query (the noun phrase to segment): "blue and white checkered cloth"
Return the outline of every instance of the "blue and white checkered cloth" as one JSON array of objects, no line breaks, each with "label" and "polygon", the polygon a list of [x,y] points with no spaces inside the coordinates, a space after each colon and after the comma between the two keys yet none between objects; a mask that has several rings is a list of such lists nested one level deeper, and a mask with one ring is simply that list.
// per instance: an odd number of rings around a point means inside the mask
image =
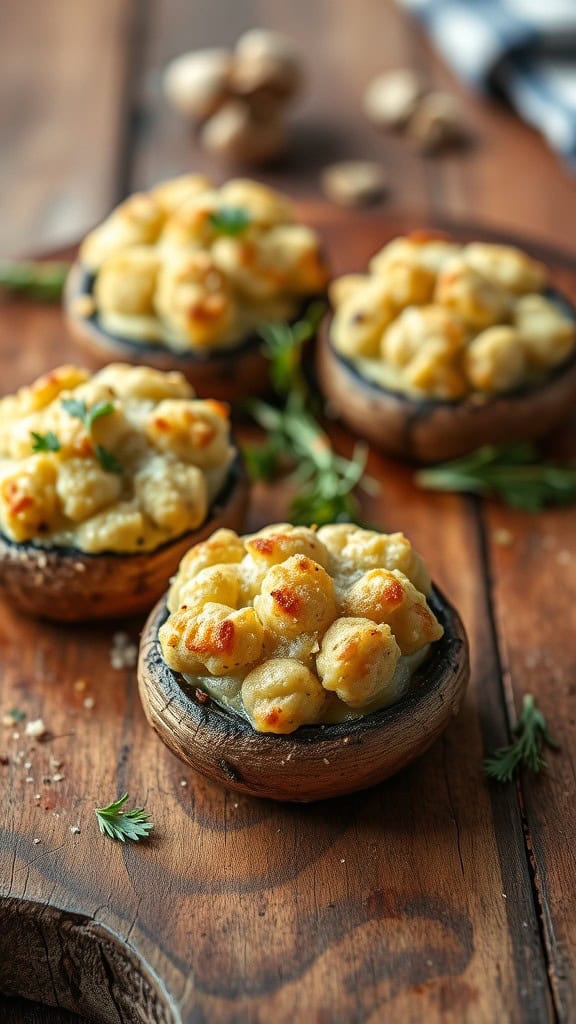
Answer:
[{"label": "blue and white checkered cloth", "polygon": [[541,131],[551,145],[576,169],[576,0],[399,0],[400,4],[419,17],[441,53],[457,74],[476,88],[487,91],[496,86],[506,94],[521,116]]}]

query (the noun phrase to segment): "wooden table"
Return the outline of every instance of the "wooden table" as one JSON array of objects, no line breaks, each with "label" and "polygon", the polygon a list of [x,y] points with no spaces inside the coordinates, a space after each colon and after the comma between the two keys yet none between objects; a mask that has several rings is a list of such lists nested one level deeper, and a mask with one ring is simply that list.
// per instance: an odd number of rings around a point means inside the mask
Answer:
[{"label": "wooden table", "polygon": [[[370,469],[385,480],[383,494],[365,510],[386,529],[403,528],[425,554],[436,578],[462,612],[472,643],[473,678],[463,712],[441,741],[411,770],[366,795],[298,809],[235,797],[186,772],[147,729],[138,703],[133,673],[110,670],[110,627],[84,627],[76,632],[23,621],[5,607],[0,611],[0,710],[14,706],[43,717],[56,738],[32,751],[33,775],[48,769],[51,754],[63,759],[63,782],[42,787],[27,783],[10,730],[0,737],[11,763],[0,767],[0,989],[18,991],[14,978],[30,974],[29,996],[61,1008],[50,1011],[8,999],[0,1008],[3,1021],[69,1021],[67,1009],[99,1012],[105,1020],[212,1022],[450,1022],[567,1021],[576,1019],[574,948],[576,940],[574,764],[576,681],[575,518],[573,508],[532,517],[453,496],[420,496],[409,472],[373,455]],[[40,0],[33,4],[4,4],[0,49],[3,100],[0,117],[4,201],[1,245],[4,255],[48,249],[78,236],[128,190],[190,167],[211,169],[186,129],[165,109],[158,84],[163,61],[185,48],[232,41],[241,29],[260,22],[291,32],[308,58],[310,89],[295,115],[293,151],[286,163],[261,177],[302,197],[304,210],[323,228],[337,269],[352,266],[374,248],[386,222],[363,213],[352,233],[346,216],[318,201],[318,169],[331,158],[368,155],[387,163],[394,183],[389,210],[415,209],[424,221],[456,216],[540,239],[562,285],[576,295],[576,263],[550,252],[549,246],[571,249],[575,224],[574,183],[537,136],[504,109],[482,103],[455,86],[410,20],[380,0],[268,3],[217,0],[77,3],[72,0]],[[419,157],[405,140],[380,136],[365,124],[358,110],[363,87],[374,72],[398,64],[413,64],[433,84],[448,84],[460,93],[477,141],[466,153],[431,161]],[[480,773],[483,755],[505,742],[524,691],[535,693],[563,747],[546,777],[501,788],[488,786]],[[73,354],[57,310],[6,305],[0,314],[3,392]],[[151,810],[158,827],[151,843],[123,850],[96,836],[92,807],[125,787]],[[283,514],[283,493],[256,492],[252,523]],[[90,711],[76,685],[83,677],[96,704]],[[501,529],[511,531],[511,545],[496,543]],[[350,440],[336,432],[336,442],[345,450]],[[558,441],[569,452],[570,433]]]}]

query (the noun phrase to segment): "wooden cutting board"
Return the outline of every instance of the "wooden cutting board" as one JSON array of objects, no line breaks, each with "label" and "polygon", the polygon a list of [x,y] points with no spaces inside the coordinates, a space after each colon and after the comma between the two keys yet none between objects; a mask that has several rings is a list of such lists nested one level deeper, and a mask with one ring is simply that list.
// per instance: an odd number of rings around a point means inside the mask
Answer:
[{"label": "wooden cutting board", "polygon": [[[137,643],[141,621],[71,628],[33,622],[0,605],[0,712],[21,709],[27,720],[0,732],[0,990],[76,1011],[93,1020],[112,1022],[318,1022],[485,1022],[553,1020],[551,990],[567,1021],[576,1013],[573,975],[568,968],[576,940],[576,906],[572,897],[575,865],[576,807],[571,756],[575,730],[576,525],[573,508],[530,516],[466,498],[418,492],[410,470],[372,454],[369,471],[383,482],[381,494],[365,503],[365,516],[387,530],[405,530],[465,619],[472,646],[473,676],[462,712],[442,739],[416,764],[396,778],[364,794],[309,806],[278,805],[227,792],[186,770],[149,730],[139,704],[134,670],[111,667],[112,635],[121,627]],[[0,308],[1,391],[9,391],[66,359],[84,361],[67,336],[59,309],[6,302]],[[544,778],[498,788],[485,783],[481,758],[505,741],[523,692],[534,692],[563,748]],[[374,249],[409,223],[376,216],[339,214],[317,207],[309,211],[323,231],[336,271],[360,269]],[[99,835],[93,809],[124,791],[149,810],[156,826],[149,842],[123,847]],[[285,518],[287,497],[284,487],[255,487],[250,527]],[[535,246],[553,268],[558,286],[576,296],[576,261]],[[25,737],[24,722],[40,716],[50,732],[45,741],[32,743]],[[348,452],[354,440],[335,428],[335,444]],[[558,438],[558,451],[570,453],[571,431]],[[498,544],[503,529],[510,531],[511,544]]]}]

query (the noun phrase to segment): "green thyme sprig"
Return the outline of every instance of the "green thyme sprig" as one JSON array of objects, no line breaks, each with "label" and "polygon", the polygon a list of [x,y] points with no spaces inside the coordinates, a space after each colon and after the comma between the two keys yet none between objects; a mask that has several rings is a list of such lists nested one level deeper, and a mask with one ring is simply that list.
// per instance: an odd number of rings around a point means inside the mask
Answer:
[{"label": "green thyme sprig", "polygon": [[240,235],[249,227],[252,222],[252,217],[248,210],[242,207],[228,206],[223,206],[209,215],[209,222],[216,234],[233,237]]},{"label": "green thyme sprig", "polygon": [[365,489],[372,488],[374,482],[365,477],[367,447],[358,443],[350,460],[334,452],[328,437],[311,414],[306,411],[301,393],[295,392],[287,400],[284,408],[279,409],[260,401],[251,402],[251,414],[268,435],[265,445],[245,446],[244,455],[251,479],[271,481],[291,469],[288,479],[296,489],[290,505],[290,520],[295,523],[309,525],[313,523],[320,525],[336,521],[359,521],[360,509],[354,490],[360,482]]},{"label": "green thyme sprig", "polygon": [[558,743],[549,735],[546,719],[542,713],[536,706],[534,697],[530,694],[526,694],[523,699],[523,709],[512,731],[514,739],[510,745],[501,748],[484,760],[484,771],[488,777],[501,783],[510,782],[519,767],[524,766],[536,775],[548,767],[543,755],[544,745],[556,751],[560,749]]},{"label": "green thyme sprig", "polygon": [[45,261],[11,260],[9,261],[0,261],[0,291],[38,301],[57,302],[61,300],[65,283],[70,267],[69,262],[59,261]]},{"label": "green thyme sprig", "polygon": [[100,833],[120,842],[128,840],[136,842],[148,837],[150,832],[154,827],[149,814],[142,808],[136,808],[126,811],[124,807],[128,799],[128,793],[123,793],[117,800],[102,808],[95,808],[95,812],[98,822]]},{"label": "green thyme sprig", "polygon": [[502,446],[484,446],[470,455],[419,471],[415,478],[420,487],[429,489],[497,496],[513,508],[534,512],[541,510],[546,504],[565,504],[576,500],[576,465],[562,465],[540,461],[535,447],[527,442]]},{"label": "green thyme sprig", "polygon": [[274,389],[280,395],[286,395],[293,390],[306,391],[306,384],[302,368],[302,356],[303,344],[314,336],[325,312],[325,304],[320,301],[311,304],[305,316],[291,324],[282,321],[262,325],[258,332],[264,343],[263,351],[270,364],[270,375]]},{"label": "green thyme sprig", "polygon": [[295,523],[320,525],[335,521],[359,521],[360,507],[354,491],[359,484],[366,490],[373,490],[376,483],[365,476],[367,447],[358,443],[350,460],[334,452],[329,438],[312,412],[314,403],[302,366],[303,345],[316,331],[324,311],[324,303],[313,303],[305,316],[290,325],[284,322],[265,325],[260,329],[264,353],[269,361],[272,384],[281,403],[278,407],[255,399],[247,406],[253,418],[267,433],[265,444],[244,446],[244,455],[249,474],[253,480],[271,481],[286,473],[295,490],[290,506],[290,520]]},{"label": "green thyme sprig", "polygon": [[[69,415],[80,420],[83,424],[88,435],[92,435],[94,424],[101,418],[112,414],[115,410],[115,405],[109,401],[99,401],[89,408],[85,401],[72,398],[62,400],[62,406]],[[100,464],[105,471],[119,474],[123,472],[123,467],[115,455],[100,444],[94,444],[94,453]]]}]

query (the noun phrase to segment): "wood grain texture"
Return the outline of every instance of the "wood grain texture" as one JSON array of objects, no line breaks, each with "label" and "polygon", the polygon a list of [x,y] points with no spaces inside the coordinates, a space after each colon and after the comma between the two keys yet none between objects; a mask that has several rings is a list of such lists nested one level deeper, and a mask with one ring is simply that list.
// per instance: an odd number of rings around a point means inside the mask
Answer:
[{"label": "wood grain texture", "polygon": [[[441,1022],[543,1021],[554,1014],[540,922],[542,908],[533,886],[543,887],[524,840],[531,823],[514,787],[492,788],[481,777],[481,757],[507,739],[507,714],[486,568],[484,519],[477,503],[448,495],[425,495],[415,490],[409,470],[372,454],[369,469],[383,483],[382,493],[366,501],[365,517],[386,530],[404,529],[428,560],[433,575],[462,614],[471,640],[472,680],[461,715],[422,759],[396,778],[365,793],[307,807],[277,805],[224,790],[186,769],[164,748],[147,725],[138,700],[134,670],[110,669],[111,625],[68,628],[28,622],[4,604],[0,612],[2,710],[18,706],[31,718],[42,716],[51,734],[45,743],[32,745],[9,729],[1,735],[4,754],[0,850],[1,903],[0,990],[21,993],[104,1020],[131,1020],[154,1005],[154,1020],[290,1022],[311,1013],[319,1020],[377,1021],[389,1014],[400,1020]],[[6,351],[13,336],[33,339],[14,348],[7,372],[7,388],[25,380],[34,346],[38,371],[72,355],[58,312],[15,305],[4,308],[0,341]],[[156,825],[151,842],[123,849],[98,836],[92,809],[125,789],[151,812]],[[359,264],[396,225],[361,217],[362,230],[351,231],[350,215],[331,218],[312,206],[342,270]],[[277,487],[256,489],[251,526],[284,518],[287,494]],[[540,850],[547,877],[570,867],[542,836]],[[334,428],[337,447],[349,452],[353,439]],[[62,781],[52,781],[51,755],[62,761]],[[137,620],[128,632],[136,639],[141,625]],[[96,700],[93,709],[83,706],[87,694]]]},{"label": "wood grain texture", "polygon": [[136,20],[136,6],[129,0],[104,0],[92,6],[70,0],[34,0],[26,5],[4,1],[1,12],[0,55],[2,98],[0,113],[0,170],[4,194],[1,257],[12,256],[64,244],[89,228],[120,196],[118,176],[126,141],[124,95],[132,58],[131,38]]},{"label": "wood grain texture", "polygon": [[[156,989],[175,1019],[217,1022],[306,1020],[367,1022],[569,1022],[575,1015],[573,850],[576,825],[571,747],[574,741],[573,569],[574,519],[572,510],[529,517],[447,496],[418,496],[407,472],[374,455],[370,471],[386,478],[383,496],[366,504],[366,514],[388,529],[405,528],[424,551],[436,577],[462,612],[472,641],[473,678],[462,716],[421,762],[385,786],[332,807],[275,809],[247,798],[233,798],[185,773],[146,728],[135,694],[133,673],[110,670],[108,626],[83,627],[72,642],[67,629],[29,624],[4,608],[0,615],[0,702],[45,717],[53,737],[31,752],[36,784],[27,783],[25,745],[2,730],[0,746],[11,762],[0,766],[0,876],[3,894],[30,901],[41,913],[6,936],[1,913],[2,984],[12,963],[35,957],[34,984],[26,994],[93,1014],[89,995],[74,986],[76,963],[68,955],[71,934],[114,935],[154,964],[169,990]],[[380,242],[368,212],[347,230],[347,217],[318,203],[317,171],[331,159],[372,156],[386,164],[393,184],[389,210],[417,209],[440,220],[460,216],[538,237],[542,259],[553,257],[550,245],[571,249],[576,226],[573,179],[537,136],[504,106],[476,98],[456,83],[410,19],[390,0],[292,0],[197,0],[191,5],[172,0],[108,0],[89,6],[68,0],[2,4],[0,155],[4,194],[2,249],[7,254],[36,251],[85,229],[131,186],[145,186],[188,167],[224,174],[209,163],[161,97],[160,73],[165,60],[190,46],[219,45],[257,22],[288,30],[308,59],[310,90],[293,114],[293,144],[288,160],[262,175],[271,183],[308,197],[315,215],[337,244],[335,268],[353,268]],[[363,87],[379,69],[410,64],[431,83],[457,90],[476,141],[467,151],[437,160],[422,158],[405,139],[377,134],[357,112]],[[500,790],[486,787],[478,771],[482,754],[505,741],[522,693],[528,688],[538,697],[564,747],[546,780]],[[2,391],[10,389],[71,355],[61,317],[52,309],[1,306]],[[91,808],[125,787],[151,806],[158,828],[151,844],[126,850],[99,844]],[[122,967],[105,968],[100,952],[81,977],[97,980],[99,1020],[134,1020],[116,995]],[[255,504],[276,521],[285,515],[282,490],[257,488]],[[576,295],[575,262],[557,260],[558,284]],[[16,1021],[69,1021],[64,1011],[17,1011]],[[63,782],[42,784],[51,753],[65,759]],[[97,703],[90,713],[74,684],[84,677]],[[497,544],[497,527],[512,529],[512,547]],[[564,433],[558,448],[571,455],[571,436]],[[62,920],[46,910],[48,904],[66,909]],[[343,450],[350,450],[350,438],[334,433]],[[81,835],[68,832],[80,820]]]}]

